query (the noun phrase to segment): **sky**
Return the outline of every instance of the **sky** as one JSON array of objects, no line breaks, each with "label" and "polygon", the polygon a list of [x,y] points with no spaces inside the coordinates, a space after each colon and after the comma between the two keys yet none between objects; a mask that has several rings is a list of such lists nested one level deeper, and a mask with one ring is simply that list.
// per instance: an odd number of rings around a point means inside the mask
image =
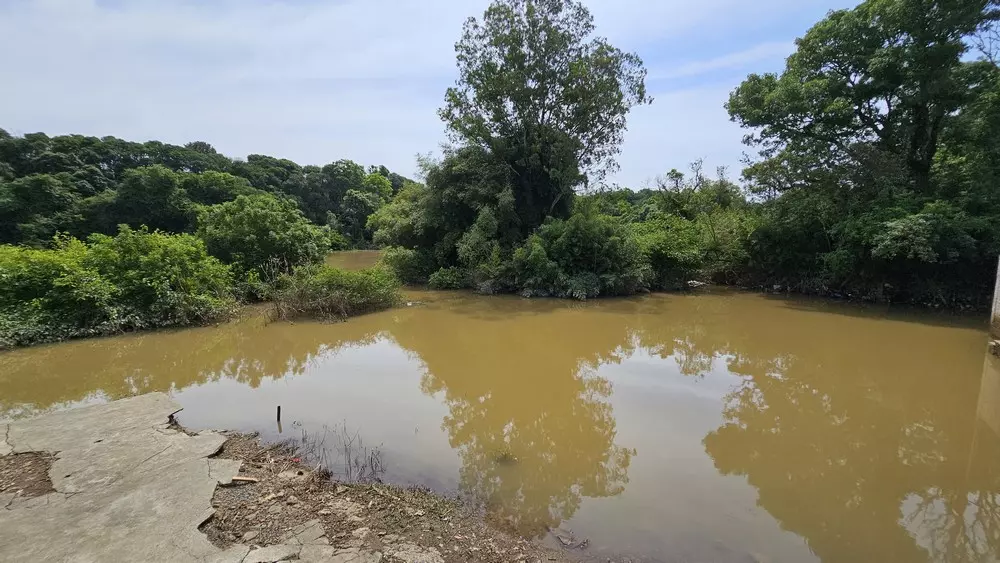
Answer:
[{"label": "sky", "polygon": [[[466,17],[483,15],[487,0],[0,0],[0,127],[12,133],[111,135],[134,141],[158,140],[178,144],[202,139],[235,159],[257,152],[318,166],[344,157],[366,165],[382,164],[406,176],[417,176],[416,154],[436,153],[447,136],[436,111],[442,105],[445,89],[455,82],[454,46]],[[685,171],[693,160],[703,159],[708,172],[725,165],[731,178],[738,177],[744,152],[743,130],[730,121],[722,104],[747,73],[780,72],[798,37],[830,10],[854,6],[851,0],[583,0],[595,17],[597,32],[617,47],[640,54],[648,70],[647,87],[655,103],[633,110],[613,183],[639,189],[673,167]]]}]

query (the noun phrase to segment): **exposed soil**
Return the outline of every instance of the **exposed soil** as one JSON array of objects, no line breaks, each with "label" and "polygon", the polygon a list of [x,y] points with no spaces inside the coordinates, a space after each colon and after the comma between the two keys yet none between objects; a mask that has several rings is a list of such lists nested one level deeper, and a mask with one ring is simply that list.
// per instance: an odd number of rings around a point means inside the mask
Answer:
[{"label": "exposed soil", "polygon": [[53,484],[49,477],[49,471],[57,456],[42,452],[32,452],[4,456],[0,457],[0,494],[13,493],[15,498],[29,498],[41,496],[54,491]]},{"label": "exposed soil", "polygon": [[201,527],[212,543],[223,548],[235,543],[257,546],[271,546],[287,541],[290,534],[317,519],[331,545],[338,548],[358,548],[374,552],[391,553],[402,544],[435,549],[446,563],[471,562],[493,563],[510,562],[569,561],[565,554],[551,551],[488,526],[479,512],[455,500],[442,497],[425,490],[374,483],[337,483],[322,469],[305,465],[291,445],[262,446],[255,435],[231,434],[218,457],[242,460],[243,464],[239,478],[232,486],[218,487],[212,500],[216,515]]}]

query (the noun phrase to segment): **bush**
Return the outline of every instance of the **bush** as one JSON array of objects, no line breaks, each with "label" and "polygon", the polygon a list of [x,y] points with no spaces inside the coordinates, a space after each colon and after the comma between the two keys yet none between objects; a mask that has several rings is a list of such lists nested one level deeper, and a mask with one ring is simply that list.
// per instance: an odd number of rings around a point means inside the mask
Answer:
[{"label": "bush", "polygon": [[250,286],[251,292],[261,298],[259,284],[269,284],[277,274],[287,273],[298,266],[323,262],[333,241],[329,228],[312,225],[292,201],[267,194],[241,195],[233,201],[205,208],[199,216],[197,235],[204,240],[210,254],[232,265],[238,280]]},{"label": "bush", "polygon": [[343,270],[324,265],[298,267],[292,274],[280,278],[274,300],[276,316],[281,319],[292,319],[302,317],[314,317],[326,319],[336,318],[340,319],[390,308],[402,301],[399,291],[400,283],[389,269],[377,266],[370,269],[355,271]]},{"label": "bush", "polygon": [[549,220],[514,253],[513,265],[515,284],[522,293],[528,295],[550,295],[586,299],[601,296],[633,294],[648,288],[651,270],[636,239],[619,219],[598,213],[588,206],[575,213],[567,220]]},{"label": "bush", "polygon": [[72,238],[57,239],[55,249],[40,250],[0,245],[0,345],[24,345],[84,336],[111,334],[125,331],[202,323],[217,319],[230,312],[234,303],[230,294],[231,280],[229,268],[207,254],[203,242],[190,235],[169,235],[144,229],[134,230],[122,225],[117,236],[93,235],[87,244]]},{"label": "bush", "polygon": [[663,215],[654,219],[632,225],[632,229],[645,260],[651,268],[651,278],[650,285],[652,289],[679,289],[684,287],[686,282],[696,277],[701,261],[701,253],[699,246],[698,231],[693,223],[680,217]]},{"label": "bush", "polygon": [[696,223],[701,232],[701,245],[703,249],[702,267],[706,276],[713,282],[727,284],[742,284],[751,279],[751,260],[749,252],[749,242],[762,223],[761,214],[752,208],[745,207],[716,210],[699,216]]},{"label": "bush", "polygon": [[436,261],[424,251],[413,250],[399,247],[388,247],[382,254],[380,262],[392,271],[402,283],[413,284],[427,283],[431,274],[436,268]]},{"label": "bush", "polygon": [[441,268],[429,277],[428,286],[432,289],[440,290],[459,289],[463,289],[469,287],[469,278],[466,272],[460,268],[453,267],[449,268]]}]

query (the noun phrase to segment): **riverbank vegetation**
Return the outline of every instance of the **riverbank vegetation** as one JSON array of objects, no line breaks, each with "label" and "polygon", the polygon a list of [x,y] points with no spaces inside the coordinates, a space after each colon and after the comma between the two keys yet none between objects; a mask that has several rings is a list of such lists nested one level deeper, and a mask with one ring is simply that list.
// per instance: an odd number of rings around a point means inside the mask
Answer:
[{"label": "riverbank vegetation", "polygon": [[[221,156],[209,144],[197,142],[180,147],[157,142],[133,143],[109,137],[101,139],[74,135],[52,137],[39,133],[15,137],[0,129],[0,243],[0,347],[153,328],[205,323],[224,318],[239,301],[270,299],[277,281],[298,268],[321,263],[330,250],[371,246],[371,235],[364,223],[370,213],[381,206],[410,181],[381,167],[364,168],[346,159],[320,168],[253,154],[244,162]],[[345,312],[371,310],[376,300],[344,292],[336,294]],[[292,278],[302,281],[311,270],[304,270]]]},{"label": "riverbank vegetation", "polygon": [[66,135],[50,137],[42,132],[13,136],[0,128],[0,243],[47,247],[56,233],[67,233],[82,239],[93,233],[114,234],[120,224],[174,233],[193,233],[198,227],[198,215],[207,208],[247,196],[268,194],[293,204],[314,225],[331,227],[335,248],[371,247],[371,236],[364,224],[367,217],[411,181],[379,165],[366,168],[350,160],[341,160],[322,166],[301,166],[289,160],[255,154],[239,161],[220,154],[207,142],[193,142],[180,146],[153,141],[138,143],[115,138]]},{"label": "riverbank vegetation", "polygon": [[[632,108],[650,103],[642,60],[601,38],[589,11],[576,0],[495,0],[481,17],[468,19],[456,48],[459,77],[439,112],[451,138],[439,159],[421,158],[422,184],[378,166],[366,168],[347,159],[314,167],[260,154],[234,161],[202,141],[178,145],[81,136],[0,133],[0,333],[0,341],[17,344],[218,319],[235,301],[276,299],[288,316],[309,312],[339,317],[392,304],[396,279],[440,288],[582,299],[684,288],[690,280],[882,301],[962,308],[983,308],[989,300],[1000,242],[1000,38],[997,0],[866,0],[853,9],[834,11],[803,35],[781,73],[751,75],[733,91],[726,106],[731,119],[747,129],[746,143],[756,151],[737,181],[724,169],[707,175],[699,161],[685,174],[671,169],[650,188],[635,190],[609,185]],[[384,247],[383,269],[356,276],[317,266],[330,249]]]},{"label": "riverbank vegetation", "polygon": [[651,189],[636,191],[606,186],[631,108],[648,102],[641,59],[596,38],[593,20],[582,4],[569,0],[496,0],[480,19],[469,19],[457,47],[459,78],[440,112],[453,141],[440,160],[422,162],[426,185],[410,185],[368,220],[376,242],[390,247],[386,258],[404,280],[440,287],[470,287],[482,291],[585,298],[681,287],[687,279],[866,299],[964,308],[985,306],[1000,245],[1000,75],[996,62],[998,7],[994,1],[867,0],[853,9],[832,12],[799,39],[781,74],[750,75],[731,95],[727,108],[732,119],[748,129],[747,144],[758,151],[736,185],[723,171],[710,179],[696,162],[688,176],[672,169]]},{"label": "riverbank vegetation", "polygon": [[282,276],[275,285],[273,297],[274,309],[278,318],[288,320],[304,317],[327,319],[340,319],[390,308],[400,304],[399,282],[392,271],[382,266],[356,271],[344,270],[320,264],[296,268],[293,273]]},{"label": "riverbank vegetation", "polygon": [[204,323],[225,317],[235,306],[228,267],[208,254],[202,241],[191,235],[171,235],[123,226],[115,237],[95,233],[85,242],[69,237],[57,238],[53,248],[42,249],[5,245],[0,247],[0,347],[21,345],[152,328]]}]

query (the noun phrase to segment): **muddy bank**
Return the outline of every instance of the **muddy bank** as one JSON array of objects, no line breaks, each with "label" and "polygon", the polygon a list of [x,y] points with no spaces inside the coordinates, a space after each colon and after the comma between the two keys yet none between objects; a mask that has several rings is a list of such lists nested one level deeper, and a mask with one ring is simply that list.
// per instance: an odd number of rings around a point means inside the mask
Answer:
[{"label": "muddy bank", "polygon": [[194,433],[180,428],[173,416],[182,409],[165,394],[153,393],[115,402],[69,410],[0,425],[0,562],[93,561],[240,563],[295,561],[318,563],[374,563],[392,561],[428,563],[525,561],[565,561],[563,557],[488,528],[480,516],[457,502],[420,491],[375,484],[335,484],[323,469],[305,465],[294,449],[284,445],[262,446],[255,437],[207,431]]},{"label": "muddy bank", "polygon": [[491,528],[477,510],[454,499],[444,498],[425,490],[374,483],[336,483],[320,466],[310,466],[290,444],[262,445],[254,435],[230,434],[217,457],[240,461],[241,468],[232,485],[218,487],[212,501],[216,514],[200,528],[217,547],[224,549],[238,543],[247,544],[251,549],[287,544],[297,536],[312,541],[321,540],[331,554],[345,550],[354,550],[375,560],[381,556],[406,561],[458,563],[463,562],[499,563],[504,562],[569,561],[567,554],[554,552]]}]

